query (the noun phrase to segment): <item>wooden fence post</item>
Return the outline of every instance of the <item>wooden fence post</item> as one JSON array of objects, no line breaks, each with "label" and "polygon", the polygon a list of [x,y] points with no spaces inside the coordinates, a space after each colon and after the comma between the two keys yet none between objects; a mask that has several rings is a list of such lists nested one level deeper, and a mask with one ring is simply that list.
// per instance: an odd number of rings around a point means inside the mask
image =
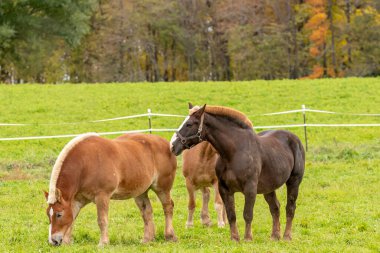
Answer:
[{"label": "wooden fence post", "polygon": [[302,105],[303,118],[304,124],[304,133],[305,143],[306,151],[308,151],[308,146],[307,131],[306,116],[306,109],[305,105]]},{"label": "wooden fence post", "polygon": [[152,133],[151,129],[152,131],[151,115],[151,109],[150,108],[146,111],[148,111],[148,119],[149,133],[151,134]]}]

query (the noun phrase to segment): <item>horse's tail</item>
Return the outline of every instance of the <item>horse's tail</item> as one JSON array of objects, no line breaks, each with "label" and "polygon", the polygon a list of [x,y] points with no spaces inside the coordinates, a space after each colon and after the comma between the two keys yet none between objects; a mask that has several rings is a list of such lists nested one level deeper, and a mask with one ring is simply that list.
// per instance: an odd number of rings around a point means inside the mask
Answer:
[{"label": "horse's tail", "polygon": [[292,173],[293,175],[297,175],[300,176],[301,181],[302,179],[305,168],[305,150],[302,143],[300,139],[296,136],[295,141],[292,146],[294,158],[294,165]]},{"label": "horse's tail", "polygon": [[57,201],[56,196],[56,185],[61,169],[63,163],[69,152],[80,142],[89,137],[94,136],[100,136],[96,133],[88,133],[77,136],[73,139],[65,145],[65,146],[60,153],[53,167],[49,187],[49,193],[47,203],[49,204],[53,204]]}]

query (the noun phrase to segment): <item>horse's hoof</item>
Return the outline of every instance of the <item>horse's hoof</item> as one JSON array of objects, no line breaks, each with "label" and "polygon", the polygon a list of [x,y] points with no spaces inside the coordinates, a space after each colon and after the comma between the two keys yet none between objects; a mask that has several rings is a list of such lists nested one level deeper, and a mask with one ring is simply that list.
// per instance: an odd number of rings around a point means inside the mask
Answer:
[{"label": "horse's hoof", "polygon": [[108,245],[109,243],[109,241],[105,241],[107,242],[99,242],[98,247],[101,248],[102,248]]},{"label": "horse's hoof", "polygon": [[192,228],[193,227],[193,223],[191,222],[192,223],[187,222],[186,224],[186,228]]},{"label": "horse's hoof", "polygon": [[166,235],[165,237],[166,241],[168,241],[177,242],[178,240],[178,239],[174,234],[172,235]]},{"label": "horse's hoof", "polygon": [[253,239],[251,235],[249,236],[247,236],[243,239],[246,241],[252,241]]},{"label": "horse's hoof", "polygon": [[218,227],[220,228],[224,228],[225,227],[225,223],[223,222],[218,222]]},{"label": "horse's hoof", "polygon": [[155,239],[153,238],[144,238],[142,239],[142,243],[145,243],[143,244],[151,242]]},{"label": "horse's hoof", "polygon": [[272,234],[271,236],[271,240],[276,241],[280,240],[281,238],[280,234]]},{"label": "horse's hoof", "polygon": [[202,220],[202,225],[208,227],[210,227],[212,224],[213,223],[209,220],[204,222]]},{"label": "horse's hoof", "polygon": [[235,236],[231,236],[231,240],[234,241],[239,242],[240,240],[240,238]]},{"label": "horse's hoof", "polygon": [[284,235],[283,240],[287,241],[291,241],[292,240],[292,236],[290,235]]}]

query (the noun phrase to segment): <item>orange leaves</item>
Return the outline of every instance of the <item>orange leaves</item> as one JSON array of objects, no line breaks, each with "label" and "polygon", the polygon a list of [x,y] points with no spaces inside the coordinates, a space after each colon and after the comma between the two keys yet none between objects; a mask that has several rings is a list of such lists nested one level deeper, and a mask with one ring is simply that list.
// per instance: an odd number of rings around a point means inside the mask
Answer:
[{"label": "orange leaves", "polygon": [[317,13],[309,19],[309,20],[305,26],[308,29],[312,29],[319,26],[323,25],[327,19],[327,17],[326,13]]},{"label": "orange leaves", "polygon": [[320,54],[320,50],[316,47],[311,47],[309,50],[311,56],[316,57]]},{"label": "orange leaves", "polygon": [[[319,46],[325,43],[327,35],[328,27],[327,20],[327,16],[325,12],[317,12],[316,14],[311,17],[305,26],[306,29],[311,30],[311,35],[310,33],[309,39],[313,42],[314,46],[314,47]],[[316,50],[310,50],[311,55],[315,57],[316,55]],[[318,10],[313,10],[316,11]]]},{"label": "orange leaves", "polygon": [[313,66],[313,72],[306,78],[314,79],[323,77],[324,71],[323,67],[317,64]]},{"label": "orange leaves", "polygon": [[310,40],[317,46],[323,45],[325,43],[327,35],[328,27],[328,25],[327,24],[323,24],[325,25],[319,27],[313,31],[309,37]]},{"label": "orange leaves", "polygon": [[310,5],[312,8],[313,13],[320,13],[324,11],[326,4],[326,0],[306,0],[306,3]]},{"label": "orange leaves", "polygon": [[[310,18],[305,25],[305,29],[309,30],[309,34],[310,46],[309,53],[311,57],[317,59],[325,53],[324,47],[325,47],[329,25],[328,24],[328,18],[326,12],[325,13],[326,0],[307,0],[306,2],[309,6],[312,14]],[[311,79],[320,78],[324,76],[325,72],[324,68],[317,62],[313,67],[312,73],[306,77]]]}]

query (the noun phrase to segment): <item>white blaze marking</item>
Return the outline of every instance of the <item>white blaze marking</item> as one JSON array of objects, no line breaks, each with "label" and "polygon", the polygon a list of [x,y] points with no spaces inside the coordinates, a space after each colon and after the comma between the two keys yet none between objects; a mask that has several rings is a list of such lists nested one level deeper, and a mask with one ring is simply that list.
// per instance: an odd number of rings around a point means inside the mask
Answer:
[{"label": "white blaze marking", "polygon": [[[170,144],[170,150],[172,150],[173,145],[174,141],[178,138],[176,133],[174,133],[171,139]],[[180,126],[178,127],[177,131],[179,131],[188,120],[190,117],[191,116],[187,116]]]},{"label": "white blaze marking", "polygon": [[51,223],[49,226],[49,235],[48,239],[51,244],[52,242],[51,235],[52,225]]},{"label": "white blaze marking", "polygon": [[48,239],[49,237],[49,242],[52,243],[51,237],[52,227],[52,219],[54,212],[52,206],[49,211],[50,218],[49,231],[49,235]]}]

